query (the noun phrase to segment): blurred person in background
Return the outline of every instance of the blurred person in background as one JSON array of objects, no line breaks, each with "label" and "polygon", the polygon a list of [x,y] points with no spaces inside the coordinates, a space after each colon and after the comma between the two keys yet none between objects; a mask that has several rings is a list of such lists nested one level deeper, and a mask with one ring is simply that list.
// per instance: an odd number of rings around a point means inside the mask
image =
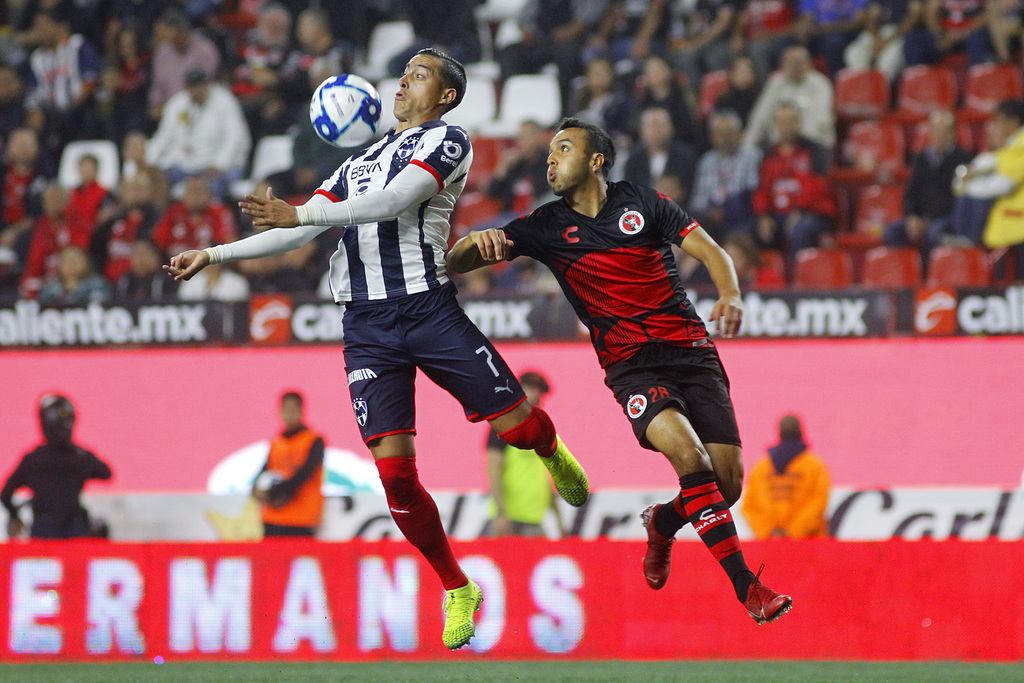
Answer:
[{"label": "blurred person in background", "polygon": [[662,107],[653,107],[642,112],[640,119],[639,142],[631,147],[624,169],[623,179],[641,185],[652,187],[664,176],[673,176],[678,179],[682,195],[672,198],[682,205],[686,205],[693,182],[693,176],[696,154],[693,148],[675,138],[671,116],[667,110]]},{"label": "blurred person in background", "polygon": [[654,55],[645,59],[642,73],[637,80],[639,90],[633,97],[630,127],[631,132],[639,133],[642,113],[650,108],[661,107],[667,110],[671,117],[675,138],[696,150],[701,150],[707,147],[703,129],[694,113],[693,95],[678,82],[675,71],[663,57]]},{"label": "blurred person in background", "polygon": [[800,134],[830,151],[835,145],[835,116],[833,108],[834,90],[832,83],[827,77],[814,69],[810,55],[804,46],[794,45],[785,49],[780,70],[768,79],[756,103],[744,135],[744,144],[755,147],[775,141],[771,137],[773,117],[780,104],[786,102],[796,108],[801,125]]},{"label": "blurred person in background", "polygon": [[789,250],[791,256],[801,249],[818,246],[821,239],[834,230],[838,209],[835,195],[828,177],[828,153],[819,145],[801,135],[801,115],[797,107],[789,103],[782,103],[774,113],[775,143],[765,151],[760,168],[760,183],[753,195],[753,207],[757,218],[756,239],[762,247]]},{"label": "blurred person in background", "polygon": [[631,107],[631,100],[616,78],[612,62],[606,59],[598,58],[587,63],[581,85],[575,92],[573,111],[575,117],[602,127],[615,139],[624,146],[628,146],[629,118]]},{"label": "blurred person in background", "polygon": [[[678,2],[672,4],[673,23],[681,25],[682,30],[673,42],[672,58],[686,76],[689,88],[699,92],[703,77],[708,72],[728,69],[732,60],[737,54],[740,15],[744,7],[744,0],[694,0],[690,3]],[[686,9],[689,4],[693,9]]]},{"label": "blurred person in background", "polygon": [[3,157],[4,164],[0,169],[0,237],[0,250],[4,251],[8,260],[17,265],[19,270],[24,267],[32,239],[33,226],[43,212],[43,195],[51,180],[56,174],[56,170],[46,156],[41,156],[37,132],[28,126],[14,129],[7,139]]},{"label": "blurred person in background", "polygon": [[42,305],[82,305],[94,302],[104,302],[110,298],[112,288],[105,278],[97,273],[87,251],[78,245],[71,244],[62,248],[58,254],[55,277],[44,282],[37,297]]},{"label": "blurred person in background", "polygon": [[33,25],[39,45],[30,56],[30,87],[26,98],[27,122],[40,133],[43,145],[58,154],[69,141],[95,138],[97,131],[93,97],[99,81],[100,55],[97,49],[80,34],[73,33],[64,7],[36,12]]},{"label": "blurred person in background", "polygon": [[160,214],[155,204],[152,180],[149,174],[140,172],[122,180],[120,192],[109,219],[99,224],[93,234],[90,245],[90,252],[98,270],[114,285],[129,270],[131,253],[136,240],[149,237]]},{"label": "blurred person in background", "polygon": [[[277,87],[285,102],[293,103],[295,115],[306,111],[308,123],[308,103],[315,89],[324,79],[312,83],[310,77],[312,73],[334,75],[351,72],[354,58],[353,45],[334,37],[327,11],[318,7],[311,7],[299,13],[296,19],[295,34],[298,45],[277,72]],[[267,72],[268,80],[273,78],[273,72]]]},{"label": "blurred person in background", "polygon": [[0,59],[0,140],[6,141],[14,130],[25,125],[26,117],[26,111],[24,101],[24,84],[17,70],[13,67],[4,63]]},{"label": "blurred person in background", "polygon": [[93,231],[99,221],[106,220],[111,216],[115,199],[109,189],[99,184],[99,162],[96,156],[91,154],[84,154],[78,161],[79,184],[69,191],[69,202],[67,211],[75,216],[78,220],[90,226]]},{"label": "blurred person in background", "polygon": [[171,199],[171,188],[165,173],[160,169],[146,161],[146,146],[149,140],[142,131],[135,130],[127,133],[121,145],[121,154],[122,164],[120,178],[128,178],[140,173],[144,173],[149,177],[153,190],[153,203],[161,213],[169,206]]},{"label": "blurred person in background", "polygon": [[715,102],[714,110],[719,111],[734,111],[739,117],[745,127],[760,94],[760,87],[756,71],[752,60],[748,56],[741,55],[734,58],[729,68],[727,76],[727,87]]},{"label": "blurred person in background", "polygon": [[247,33],[244,41],[239,45],[237,58],[238,64],[233,70],[232,91],[239,100],[255,140],[269,134],[283,134],[291,122],[291,109],[279,93],[277,73],[293,51],[292,34],[293,17],[286,7],[276,2],[267,2],[260,8],[256,26]]},{"label": "blurred person in background", "polygon": [[748,476],[742,503],[742,512],[757,539],[782,537],[799,539],[829,535],[826,514],[831,485],[828,469],[823,460],[807,447],[799,418],[794,415],[785,415],[779,422],[779,444],[768,449],[768,454],[756,464]]},{"label": "blurred person in background", "polygon": [[233,182],[240,179],[245,171],[252,145],[250,130],[237,99],[224,85],[210,82],[210,75],[199,68],[189,72],[186,78],[186,87],[167,101],[157,130],[145,149],[147,162],[164,170],[172,186],[192,175],[201,174],[214,197],[223,198]]},{"label": "blurred person in background", "polygon": [[837,72],[843,68],[846,49],[867,25],[869,14],[867,0],[801,0],[799,9],[800,13],[796,23],[796,37],[799,42],[807,47],[812,57],[825,61],[828,76],[833,79]]},{"label": "blurred person in background", "polygon": [[988,31],[990,16],[987,4],[994,6],[1001,4],[999,0],[928,0],[923,7],[923,21],[906,35],[904,42],[904,58],[907,66],[937,63],[948,54],[965,54],[970,65],[982,63],[988,58],[990,41]]},{"label": "blurred person in background", "polygon": [[131,244],[127,270],[116,282],[113,298],[121,303],[142,303],[156,301],[174,300],[178,289],[178,283],[164,275],[161,267],[166,258],[164,252],[148,238],[138,238]]},{"label": "blurred person in background", "polygon": [[147,109],[151,55],[144,37],[138,26],[132,23],[123,23],[113,36],[113,46],[107,57],[107,63],[101,73],[100,84],[96,93],[96,103],[100,129],[103,137],[121,145],[128,132],[134,130],[151,130]]},{"label": "blurred person in background", "polygon": [[161,14],[154,27],[152,67],[147,102],[149,119],[154,123],[160,121],[164,107],[171,98],[185,88],[187,74],[197,70],[211,76],[218,73],[221,65],[221,56],[213,42],[199,30],[194,30],[188,17],[179,7],[171,5]]},{"label": "blurred person in background", "polygon": [[[491,427],[486,442],[488,483],[491,499],[489,520],[482,534],[495,537],[512,535],[530,537],[544,535],[541,523],[549,509],[554,511],[561,532],[562,524],[558,509],[555,505],[552,485],[546,469],[533,451],[519,449],[509,445]],[[530,405],[540,406],[551,388],[545,376],[539,372],[527,371],[518,376]]]},{"label": "blurred person in background", "polygon": [[512,145],[502,150],[486,190],[487,195],[501,202],[501,210],[506,213],[514,211],[517,198],[529,199],[523,209],[534,207],[548,192],[546,177],[547,171],[547,132],[536,121],[528,120],[520,124],[519,131]]},{"label": "blurred person in background", "polygon": [[414,39],[411,45],[402,50],[389,61],[388,68],[389,75],[393,77],[401,76],[408,61],[421,49],[431,47],[441,50],[460,62],[466,64],[481,61],[481,48],[478,31],[474,16],[474,8],[481,0],[397,0],[398,9],[410,22],[414,30]]},{"label": "blurred person in background", "polygon": [[31,242],[21,278],[20,289],[24,298],[35,298],[43,284],[57,279],[58,254],[66,246],[75,245],[83,249],[88,249],[92,234],[93,227],[67,211],[69,200],[69,192],[54,180],[43,193],[43,213],[35,222],[32,232]]},{"label": "blurred person in background", "polygon": [[928,120],[930,143],[914,157],[911,174],[904,194],[903,207],[904,217],[886,226],[883,235],[883,242],[886,246],[897,247],[915,246],[921,249],[924,263],[928,263],[928,256],[933,248],[942,242],[943,236],[953,232],[951,224],[955,201],[952,187],[957,167],[971,162],[972,154],[958,145],[956,135],[956,121],[952,112],[936,110],[931,113]]},{"label": "blurred person in background", "polygon": [[738,20],[739,28],[737,41],[742,45],[737,53],[749,55],[756,70],[758,81],[763,83],[778,68],[779,58],[785,48],[794,43],[796,1],[792,0],[747,0]]},{"label": "blurred person in background", "polygon": [[60,539],[108,536],[107,524],[101,520],[92,519],[80,501],[80,495],[86,482],[91,479],[108,480],[113,476],[110,467],[92,452],[74,443],[73,434],[76,418],[74,406],[68,398],[57,394],[47,394],[39,401],[38,414],[44,443],[24,455],[0,492],[0,501],[8,511],[7,533],[9,538],[16,538],[24,533],[25,525],[13,500],[14,493],[22,487],[32,491],[31,508],[33,517],[30,534],[33,539]]},{"label": "blurred person in background", "polygon": [[607,10],[609,0],[527,0],[517,19],[518,34],[498,49],[497,58],[500,65],[500,77],[503,84],[511,75],[537,73],[548,63],[557,66],[563,113],[570,111],[572,106],[572,80],[583,70],[580,56],[583,47]]},{"label": "blurred person in background", "polygon": [[237,225],[232,212],[222,203],[214,199],[203,176],[191,176],[185,182],[181,200],[172,204],[164,213],[155,227],[152,234],[153,240],[164,250],[169,253],[177,253],[183,250],[204,248],[214,244],[234,241],[238,235]]},{"label": "blurred person in background", "polygon": [[885,75],[890,83],[895,82],[904,66],[904,44],[906,35],[917,26],[922,25],[926,0],[899,0],[895,2],[871,2],[867,5],[864,30],[846,47],[844,54],[846,68],[857,70],[877,68]]},{"label": "blurred person in background", "polygon": [[741,145],[742,123],[738,115],[731,111],[717,111],[708,118],[708,127],[713,148],[702,154],[697,166],[693,192],[689,199],[689,211],[716,240],[735,232],[754,232],[754,220],[752,195],[759,185],[759,176],[762,152],[758,149]]},{"label": "blurred person in background", "polygon": [[667,9],[669,0],[632,0],[628,2],[617,1],[612,2],[597,28],[590,37],[582,53],[585,64],[598,57],[606,59],[621,73],[635,71],[643,60],[653,54],[666,55],[669,23]]},{"label": "blurred person in background", "polygon": [[260,504],[265,537],[314,536],[320,524],[324,498],[321,490],[324,474],[325,443],[322,436],[308,428],[304,421],[304,398],[299,392],[290,391],[283,394],[280,401],[280,414],[284,429],[271,443],[267,460],[254,481],[252,495]]}]

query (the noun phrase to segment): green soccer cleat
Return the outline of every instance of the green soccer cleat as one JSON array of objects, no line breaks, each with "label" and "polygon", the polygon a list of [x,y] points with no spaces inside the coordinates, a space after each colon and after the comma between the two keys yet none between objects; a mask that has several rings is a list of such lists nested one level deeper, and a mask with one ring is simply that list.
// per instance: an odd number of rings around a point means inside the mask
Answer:
[{"label": "green soccer cleat", "polygon": [[474,612],[479,610],[482,599],[482,591],[476,583],[471,580],[467,585],[447,592],[443,604],[443,611],[445,615],[445,621],[442,639],[445,646],[452,650],[458,649],[468,644],[475,633]]},{"label": "green soccer cleat", "polygon": [[589,497],[589,489],[587,476],[582,467],[567,448],[560,437],[556,437],[557,445],[555,453],[549,457],[541,457],[541,460],[550,472],[556,489],[559,494],[566,502],[575,507],[579,507],[585,504]]}]

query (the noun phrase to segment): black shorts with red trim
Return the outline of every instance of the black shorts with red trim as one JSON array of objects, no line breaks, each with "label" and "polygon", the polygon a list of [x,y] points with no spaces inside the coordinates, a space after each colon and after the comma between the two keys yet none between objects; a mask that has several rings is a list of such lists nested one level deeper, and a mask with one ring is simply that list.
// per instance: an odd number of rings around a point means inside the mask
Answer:
[{"label": "black shorts with red trim", "polygon": [[449,282],[440,288],[391,300],[348,302],[343,318],[345,343],[344,352],[349,387],[356,419],[364,442],[396,433],[415,433],[415,380],[417,368],[436,384],[454,396],[464,408],[467,419],[474,422],[496,417],[512,409],[526,399],[516,377],[492,345],[467,316],[456,300],[454,284]]},{"label": "black shorts with red trim", "polygon": [[647,428],[655,416],[667,407],[676,406],[688,419],[702,443],[720,443],[740,446],[740,439],[735,414],[729,391],[729,381],[713,343],[710,339],[697,341],[698,346],[685,347],[654,343],[648,344],[631,357],[614,364],[607,369],[605,383],[611,389],[630,421],[636,438],[645,449],[656,450],[646,438]]}]

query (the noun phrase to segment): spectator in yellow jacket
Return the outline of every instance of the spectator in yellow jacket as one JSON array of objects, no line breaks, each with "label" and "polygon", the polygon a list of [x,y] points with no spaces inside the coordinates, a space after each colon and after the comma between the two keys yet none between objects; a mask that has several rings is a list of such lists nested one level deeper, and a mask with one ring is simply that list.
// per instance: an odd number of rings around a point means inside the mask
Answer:
[{"label": "spectator in yellow jacket", "polygon": [[822,460],[809,450],[804,440],[800,419],[793,415],[785,415],[779,422],[780,443],[769,449],[766,457],[756,464],[749,476],[743,497],[742,511],[756,538],[782,537],[801,538],[828,535],[828,524],[825,514],[831,483],[827,468]]}]

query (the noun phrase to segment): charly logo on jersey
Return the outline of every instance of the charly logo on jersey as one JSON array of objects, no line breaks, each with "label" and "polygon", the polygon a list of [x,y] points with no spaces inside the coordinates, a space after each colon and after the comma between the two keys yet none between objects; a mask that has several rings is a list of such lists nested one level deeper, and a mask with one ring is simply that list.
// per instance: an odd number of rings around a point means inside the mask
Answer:
[{"label": "charly logo on jersey", "polygon": [[643,229],[645,222],[644,217],[638,211],[632,210],[626,210],[619,220],[619,230],[628,235],[633,235],[638,233]]},{"label": "charly logo on jersey", "polygon": [[447,140],[443,142],[442,147],[444,155],[448,157],[453,161],[458,160],[463,154],[463,146],[453,141]]},{"label": "charly logo on jersey", "polygon": [[358,398],[353,400],[353,407],[356,419],[360,427],[365,426],[368,418],[368,406],[364,399]]},{"label": "charly logo on jersey", "polygon": [[635,394],[628,399],[627,406],[628,415],[630,419],[636,419],[643,415],[646,409],[648,402],[646,396],[642,394]]}]

